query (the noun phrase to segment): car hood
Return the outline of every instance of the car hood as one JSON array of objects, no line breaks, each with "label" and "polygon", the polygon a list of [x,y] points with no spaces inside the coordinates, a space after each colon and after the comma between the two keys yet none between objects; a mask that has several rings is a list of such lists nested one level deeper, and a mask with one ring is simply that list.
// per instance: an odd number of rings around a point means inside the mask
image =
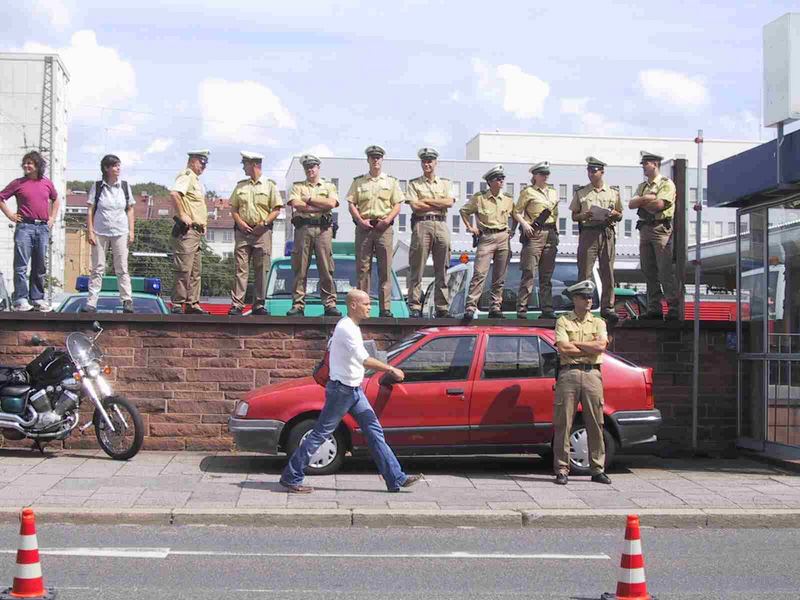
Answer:
[{"label": "car hood", "polygon": [[262,386],[251,391],[246,395],[244,399],[249,402],[265,400],[274,395],[285,398],[287,393],[291,391],[299,393],[309,391],[304,388],[315,388],[320,391],[324,391],[311,376],[307,377],[285,381],[279,383]]},{"label": "car hood", "polygon": [[244,400],[249,404],[249,408],[247,417],[253,419],[272,419],[287,422],[298,414],[311,411],[316,412],[321,410],[325,399],[324,387],[319,386],[311,376],[292,380],[260,387],[247,394]]}]

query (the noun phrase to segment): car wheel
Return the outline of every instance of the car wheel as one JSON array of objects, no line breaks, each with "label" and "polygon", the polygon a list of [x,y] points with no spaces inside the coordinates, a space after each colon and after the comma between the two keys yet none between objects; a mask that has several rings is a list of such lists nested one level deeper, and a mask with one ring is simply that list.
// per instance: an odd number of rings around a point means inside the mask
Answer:
[{"label": "car wheel", "polygon": [[[306,470],[306,475],[326,475],[334,473],[339,470],[343,462],[346,450],[344,436],[339,428],[328,438],[311,458],[309,465]],[[307,419],[298,423],[291,429],[287,438],[286,452],[290,457],[311,432],[317,420]]]},{"label": "car wheel", "polygon": [[[586,476],[590,475],[590,461],[588,443],[588,435],[584,423],[576,421],[572,428],[572,432],[570,436],[570,471],[571,475]],[[613,462],[617,447],[617,443],[614,437],[610,433],[607,428],[603,428],[603,436],[605,447],[605,469],[607,469]]]}]

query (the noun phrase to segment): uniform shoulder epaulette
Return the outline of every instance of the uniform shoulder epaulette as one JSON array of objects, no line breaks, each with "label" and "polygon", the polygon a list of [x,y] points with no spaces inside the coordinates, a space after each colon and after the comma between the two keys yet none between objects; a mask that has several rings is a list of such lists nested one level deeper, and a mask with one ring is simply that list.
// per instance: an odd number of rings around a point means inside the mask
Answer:
[{"label": "uniform shoulder epaulette", "polygon": [[277,186],[277,184],[275,180],[271,179],[267,179],[267,181],[271,183],[276,186]]},{"label": "uniform shoulder epaulette", "polygon": [[181,173],[181,175],[189,175],[193,173],[194,172],[190,170],[192,169],[186,168]]},{"label": "uniform shoulder epaulette", "polygon": [[554,184],[549,184],[548,182],[547,187],[547,188],[551,190],[555,190],[556,188]]},{"label": "uniform shoulder epaulette", "polygon": [[356,180],[364,176],[365,175],[358,175],[353,178],[355,180]]},{"label": "uniform shoulder epaulette", "polygon": [[612,185],[611,184],[610,189],[614,190],[618,192],[620,191],[620,186],[618,185]]},{"label": "uniform shoulder epaulette", "polygon": [[424,176],[419,176],[410,180],[410,184],[412,182],[421,182]]},{"label": "uniform shoulder epaulette", "polygon": [[306,183],[305,181],[297,181],[293,182],[293,185],[302,185]]},{"label": "uniform shoulder epaulette", "polygon": [[237,184],[242,184],[247,182],[251,180],[249,178],[245,178],[238,181]]},{"label": "uniform shoulder epaulette", "polygon": [[450,179],[442,177],[440,177],[440,180],[445,181],[449,181],[447,182],[451,181]]}]

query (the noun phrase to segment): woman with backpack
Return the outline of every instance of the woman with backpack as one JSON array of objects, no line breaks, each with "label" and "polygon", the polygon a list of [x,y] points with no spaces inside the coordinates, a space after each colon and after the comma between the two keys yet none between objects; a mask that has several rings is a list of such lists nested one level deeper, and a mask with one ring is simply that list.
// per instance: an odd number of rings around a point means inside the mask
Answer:
[{"label": "woman with backpack", "polygon": [[118,282],[118,287],[124,313],[134,313],[130,275],[128,271],[128,247],[134,242],[134,208],[135,202],[127,182],[120,180],[121,161],[117,156],[109,154],[103,157],[100,165],[103,178],[92,185],[88,195],[87,231],[88,241],[91,246],[91,262],[92,268],[87,301],[81,312],[96,312],[98,299],[105,271],[106,253],[111,248],[114,267]]}]

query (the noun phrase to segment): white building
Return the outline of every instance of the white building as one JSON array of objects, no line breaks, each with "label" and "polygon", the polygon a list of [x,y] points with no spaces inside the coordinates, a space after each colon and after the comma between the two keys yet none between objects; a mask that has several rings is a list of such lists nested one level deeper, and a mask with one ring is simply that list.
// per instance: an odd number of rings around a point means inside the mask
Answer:
[{"label": "white building", "polygon": [[[62,202],[63,215],[66,193],[67,127],[67,92],[69,75],[61,59],[56,55],[17,53],[0,53],[0,186],[4,187],[10,181],[22,175],[20,166],[22,157],[27,151],[36,150],[42,152],[48,162],[47,175],[53,182]],[[0,269],[9,291],[13,288],[14,225],[0,214]],[[51,266],[49,271],[56,280],[63,283],[65,240],[63,220],[60,215],[51,235]],[[17,202],[10,198],[9,205],[15,210]]]}]

